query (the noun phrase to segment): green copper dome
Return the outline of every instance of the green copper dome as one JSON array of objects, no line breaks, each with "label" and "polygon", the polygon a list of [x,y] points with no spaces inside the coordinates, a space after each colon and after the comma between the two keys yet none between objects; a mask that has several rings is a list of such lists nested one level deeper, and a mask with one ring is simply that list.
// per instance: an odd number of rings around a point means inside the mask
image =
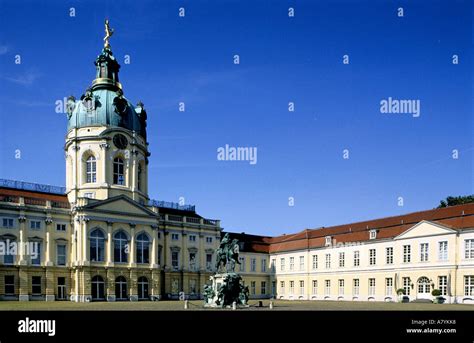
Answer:
[{"label": "green copper dome", "polygon": [[109,45],[102,50],[95,62],[97,71],[95,80],[92,82],[92,86],[86,90],[79,100],[72,96],[68,98],[67,104],[68,124],[68,131],[73,128],[79,128],[91,126],[99,126],[120,127],[139,133],[146,141],[146,123],[147,115],[142,103],[140,102],[135,106],[127,99],[123,95],[122,87],[118,80],[118,74],[120,66],[114,57]]}]

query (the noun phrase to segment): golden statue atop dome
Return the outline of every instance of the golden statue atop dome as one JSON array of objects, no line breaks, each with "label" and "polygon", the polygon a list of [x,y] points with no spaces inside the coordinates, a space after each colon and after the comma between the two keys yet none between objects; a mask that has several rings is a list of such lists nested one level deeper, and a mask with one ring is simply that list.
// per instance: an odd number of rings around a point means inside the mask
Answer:
[{"label": "golden statue atop dome", "polygon": [[109,38],[113,35],[114,31],[114,30],[110,28],[109,24],[109,20],[107,18],[105,21],[105,32],[106,34],[103,40],[104,40],[104,48],[109,49],[110,49]]}]

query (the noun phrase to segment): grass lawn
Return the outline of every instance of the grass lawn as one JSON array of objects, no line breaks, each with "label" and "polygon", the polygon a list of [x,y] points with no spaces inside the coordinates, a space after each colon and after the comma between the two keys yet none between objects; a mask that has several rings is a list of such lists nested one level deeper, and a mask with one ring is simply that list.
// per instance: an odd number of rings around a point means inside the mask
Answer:
[{"label": "grass lawn", "polygon": [[[274,310],[324,311],[331,310],[343,311],[372,310],[388,311],[392,310],[429,311],[455,311],[459,310],[470,311],[474,311],[474,305],[452,304],[400,303],[368,302],[323,301],[290,301],[276,300],[274,303]],[[51,310],[55,311],[68,310],[95,310],[99,311],[118,310],[135,310],[139,311],[144,310],[162,310],[166,311],[171,310],[184,310],[184,301],[130,302],[106,302],[76,303],[68,301],[56,302],[34,301],[27,302],[11,301],[0,301],[0,311],[18,311]],[[263,300],[263,308],[258,308],[258,301],[252,300],[249,302],[250,308],[246,309],[241,309],[238,311],[256,311],[269,310],[269,300]],[[189,306],[190,310],[201,310],[214,311],[217,309],[204,309],[202,301],[189,301]]]}]

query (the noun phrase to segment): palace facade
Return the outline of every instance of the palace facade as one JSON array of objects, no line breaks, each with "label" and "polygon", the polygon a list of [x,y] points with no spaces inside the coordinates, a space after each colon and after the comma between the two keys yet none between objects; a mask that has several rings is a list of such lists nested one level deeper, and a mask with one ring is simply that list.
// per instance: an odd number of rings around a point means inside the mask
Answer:
[{"label": "palace facade", "polygon": [[[65,142],[66,188],[0,179],[0,299],[9,300],[127,301],[190,298],[201,298],[204,286],[215,271],[215,255],[223,230],[218,220],[204,218],[196,212],[195,207],[150,199],[148,193],[148,170],[147,113],[141,101],[134,105],[125,97],[119,78],[120,65],[114,57],[108,41],[95,61],[96,77],[80,98],[69,97],[66,106],[68,126]],[[250,298],[266,298],[314,300],[397,301],[399,290],[410,300],[433,299],[432,290],[438,288],[447,302],[474,303],[474,203],[339,226],[307,230],[294,234],[271,237],[231,233],[231,238],[239,239],[241,265],[237,267],[250,291]]]}]

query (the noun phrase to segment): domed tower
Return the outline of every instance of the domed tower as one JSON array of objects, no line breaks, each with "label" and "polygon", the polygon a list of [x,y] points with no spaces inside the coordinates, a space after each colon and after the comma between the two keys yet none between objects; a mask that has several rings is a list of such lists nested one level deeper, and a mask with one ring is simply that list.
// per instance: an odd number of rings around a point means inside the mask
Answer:
[{"label": "domed tower", "polygon": [[106,34],[102,51],[95,61],[96,71],[96,76],[91,85],[77,101],[75,97],[70,96],[67,101],[68,130],[65,147],[66,155],[66,185],[68,198],[71,203],[76,203],[77,199],[83,197],[102,200],[119,195],[125,195],[144,205],[148,199],[148,145],[146,138],[146,125],[147,115],[143,103],[139,102],[135,107],[124,95],[119,79],[119,72],[120,66],[113,54],[109,43],[109,39],[113,32],[106,19],[105,26]]}]

